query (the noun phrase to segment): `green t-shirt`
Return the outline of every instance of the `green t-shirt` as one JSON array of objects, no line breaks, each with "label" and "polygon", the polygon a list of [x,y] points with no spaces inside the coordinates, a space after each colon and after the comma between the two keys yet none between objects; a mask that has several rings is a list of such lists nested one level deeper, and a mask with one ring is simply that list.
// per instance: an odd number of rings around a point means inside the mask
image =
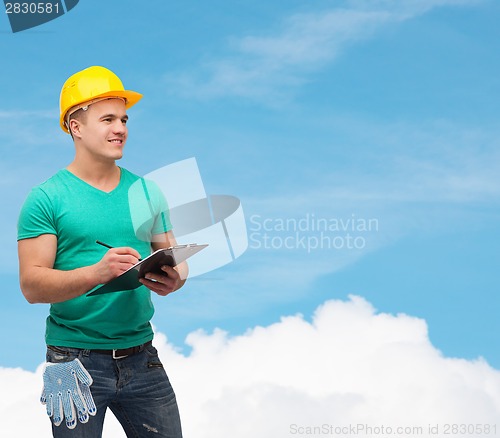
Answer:
[{"label": "green t-shirt", "polygon": [[[144,257],[150,254],[153,235],[165,233],[171,229],[167,204],[159,188],[153,183],[122,169],[119,185],[109,193],[97,189],[83,181],[64,168],[30,192],[21,210],[18,225],[18,240],[34,238],[44,234],[57,235],[57,252],[53,269],[66,271],[95,264],[103,257],[107,249],[97,244],[96,239],[115,247],[126,246],[134,248]],[[154,338],[150,322],[154,312],[150,290],[142,286],[134,290],[87,297],[86,294],[64,302],[51,304],[46,326],[46,343],[50,345],[92,349],[119,349],[141,344]]]}]

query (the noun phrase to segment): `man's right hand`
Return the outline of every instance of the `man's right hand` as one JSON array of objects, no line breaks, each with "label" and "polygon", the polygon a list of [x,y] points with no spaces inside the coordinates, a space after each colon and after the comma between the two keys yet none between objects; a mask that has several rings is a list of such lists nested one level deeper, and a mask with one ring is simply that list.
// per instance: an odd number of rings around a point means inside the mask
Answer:
[{"label": "man's right hand", "polygon": [[141,256],[136,250],[130,247],[119,247],[115,248],[109,249],[102,259],[93,266],[95,270],[95,277],[99,284],[103,284],[108,282],[120,275],[138,262]]},{"label": "man's right hand", "polygon": [[54,265],[57,249],[57,236],[50,234],[45,234],[34,238],[19,240],[18,246],[21,290],[29,303],[59,303],[80,296],[100,284],[106,283],[119,275],[138,262],[140,255],[135,249],[126,247],[111,248],[97,264],[66,271],[54,269]]}]

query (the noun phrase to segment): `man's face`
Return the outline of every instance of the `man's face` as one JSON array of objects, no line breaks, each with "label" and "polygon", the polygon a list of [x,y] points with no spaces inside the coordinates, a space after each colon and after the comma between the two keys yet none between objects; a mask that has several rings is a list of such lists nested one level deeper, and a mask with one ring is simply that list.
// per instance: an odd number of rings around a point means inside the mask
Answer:
[{"label": "man's face", "polygon": [[123,150],[128,134],[126,123],[128,119],[124,101],[120,99],[107,99],[90,105],[86,113],[85,121],[80,124],[80,135],[82,147],[95,158],[99,160],[117,160],[123,157]]}]

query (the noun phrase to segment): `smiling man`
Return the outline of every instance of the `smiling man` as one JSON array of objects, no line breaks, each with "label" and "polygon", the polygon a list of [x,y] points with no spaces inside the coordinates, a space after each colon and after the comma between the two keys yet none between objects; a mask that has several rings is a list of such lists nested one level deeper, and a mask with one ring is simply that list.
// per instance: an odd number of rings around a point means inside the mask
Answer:
[{"label": "smiling man", "polygon": [[[75,150],[74,160],[65,168],[31,191],[21,210],[18,226],[18,245],[21,289],[29,303],[50,303],[50,312],[46,325],[47,360],[42,398],[51,419],[54,437],[101,437],[106,410],[110,407],[129,437],[149,436],[178,438],[182,436],[179,415],[175,395],[156,350],[152,344],[153,334],[150,321],[154,311],[150,291],[165,296],[184,285],[187,269],[185,265],[174,268],[164,265],[162,274],[147,274],[138,289],[90,297],[85,294],[94,288],[115,278],[154,250],[175,245],[166,204],[160,191],[139,177],[115,164],[122,157],[127,138],[127,110],[142,98],[141,94],[125,89],[117,76],[107,68],[94,66],[74,74],[64,83],[60,98],[60,125],[73,139]],[[130,200],[131,188],[137,183],[142,184],[150,217],[139,238],[131,209],[140,204]],[[106,251],[95,240],[106,242],[113,248]]]}]

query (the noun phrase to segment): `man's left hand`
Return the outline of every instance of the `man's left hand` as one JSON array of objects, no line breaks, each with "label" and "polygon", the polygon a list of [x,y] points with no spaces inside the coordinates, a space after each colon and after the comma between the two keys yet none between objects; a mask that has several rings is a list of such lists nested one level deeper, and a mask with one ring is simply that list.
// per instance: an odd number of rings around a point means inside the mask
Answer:
[{"label": "man's left hand", "polygon": [[149,289],[154,292],[161,296],[165,296],[174,291],[178,289],[183,285],[184,281],[180,277],[178,272],[172,267],[166,265],[161,268],[165,274],[146,273],[145,278],[141,278],[139,281]]}]

